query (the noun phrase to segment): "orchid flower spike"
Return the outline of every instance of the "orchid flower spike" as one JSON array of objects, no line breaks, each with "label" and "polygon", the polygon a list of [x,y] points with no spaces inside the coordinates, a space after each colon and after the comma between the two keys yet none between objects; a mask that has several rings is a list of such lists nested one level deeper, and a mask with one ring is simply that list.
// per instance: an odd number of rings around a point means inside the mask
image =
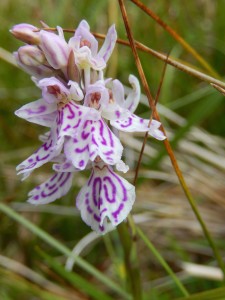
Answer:
[{"label": "orchid flower spike", "polygon": [[44,28],[40,31],[34,26],[27,24],[21,24],[14,26],[11,32],[14,36],[27,44],[21,47],[14,54],[19,66],[32,76],[32,80],[40,90],[41,97],[37,100],[24,105],[14,113],[29,122],[48,127],[48,132],[40,137],[43,144],[32,154],[17,166],[18,174],[22,174],[22,180],[28,178],[33,171],[47,163],[51,164],[55,173],[28,194],[28,202],[37,205],[50,203],[66,195],[71,188],[74,175],[83,170],[90,170],[90,176],[87,182],[81,189],[76,198],[76,205],[85,223],[101,235],[113,229],[126,219],[131,210],[135,200],[135,187],[114,171],[126,173],[129,168],[122,160],[123,152],[123,146],[119,137],[119,132],[145,132],[159,140],[166,139],[160,128],[161,123],[155,120],[149,121],[134,114],[140,99],[140,87],[137,77],[129,75],[129,81],[132,87],[131,91],[125,96],[124,86],[118,79],[104,78],[104,72],[117,40],[117,35],[114,24],[109,28],[104,42],[100,49],[97,40],[90,31],[90,25],[83,19],[78,26],[73,37],[67,42],[64,36],[62,28],[57,27],[57,33],[50,32]]}]

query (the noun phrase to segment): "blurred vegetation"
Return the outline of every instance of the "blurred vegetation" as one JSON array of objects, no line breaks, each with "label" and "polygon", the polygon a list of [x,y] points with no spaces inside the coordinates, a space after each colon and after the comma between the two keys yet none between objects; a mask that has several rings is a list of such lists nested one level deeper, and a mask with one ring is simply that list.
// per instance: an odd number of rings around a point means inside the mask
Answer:
[{"label": "blurred vegetation", "polygon": [[[34,85],[29,76],[19,69],[5,61],[3,49],[11,53],[23,44],[13,38],[8,30],[16,23],[30,23],[38,27],[40,19],[52,27],[59,25],[64,28],[75,28],[82,19],[86,19],[94,32],[105,33],[110,23],[115,23],[120,38],[127,39],[117,0],[69,0],[65,1],[41,0],[0,0],[0,59],[0,141],[0,191],[1,201],[9,205],[23,216],[44,230],[71,249],[89,232],[89,228],[83,223],[74,206],[75,195],[86,180],[86,172],[78,175],[74,186],[68,195],[54,204],[36,208],[26,204],[27,192],[48,177],[51,171],[49,166],[43,167],[22,183],[16,175],[15,166],[23,160],[39,146],[38,135],[44,132],[42,128],[15,117],[14,111],[24,104],[40,98],[40,92]],[[159,111],[162,115],[162,119],[176,150],[176,154],[189,186],[198,202],[203,217],[224,257],[225,241],[224,221],[225,205],[224,195],[225,147],[225,112],[224,97],[210,86],[168,65],[159,101]],[[137,199],[133,213],[145,232],[187,288],[191,294],[221,287],[221,278],[210,271],[203,276],[198,274],[194,276],[184,268],[183,262],[188,262],[216,267],[212,253],[185,198],[161,143],[149,140],[146,147],[137,188]],[[65,263],[65,258],[27,229],[1,213],[0,240],[0,300],[29,299],[95,299],[72,282],[62,270],[57,269],[43,253],[62,265]],[[142,0],[148,6],[197,50],[223,78],[225,71],[225,60],[224,21],[225,1],[204,0],[162,1]],[[172,57],[181,59],[203,70],[193,57],[182,48],[174,39],[149,17],[129,1],[125,0],[135,39],[160,52],[169,53]],[[123,286],[125,283],[122,255],[117,232],[113,232],[104,237],[90,242],[81,253],[83,257],[106,275]],[[177,288],[141,240],[137,240],[145,299],[162,300],[174,299],[182,296]],[[127,85],[129,73],[138,75],[130,48],[119,45],[111,58],[107,72],[108,77],[117,77]],[[152,93],[156,93],[162,73],[164,63],[145,53],[139,53]],[[127,161],[133,169],[137,161],[142,141],[142,135],[128,137],[121,135],[127,149]],[[120,299],[98,283],[96,279],[76,266],[74,270],[85,278],[116,299]],[[137,112],[144,117],[149,117],[150,113],[144,98]],[[38,281],[35,276],[30,276],[28,270],[32,271],[43,278]],[[11,258],[11,264],[5,265],[6,258]],[[131,170],[127,177],[131,179],[134,174]],[[169,109],[176,114],[172,116],[165,108]],[[203,299],[225,299],[212,297]],[[16,261],[21,264],[16,268]]]}]

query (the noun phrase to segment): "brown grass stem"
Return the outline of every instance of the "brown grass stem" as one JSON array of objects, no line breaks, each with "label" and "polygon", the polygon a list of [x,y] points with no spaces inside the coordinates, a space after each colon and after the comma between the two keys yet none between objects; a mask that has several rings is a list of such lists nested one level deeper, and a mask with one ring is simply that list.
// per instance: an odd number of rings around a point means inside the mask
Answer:
[{"label": "brown grass stem", "polygon": [[219,74],[215,71],[201,55],[188,43],[173,29],[168,25],[157,15],[149,8],[144,5],[141,1],[137,0],[129,0],[132,2],[142,10],[161,26],[166,31],[176,40],[182,45],[184,49],[185,49],[190,53],[191,53],[194,58],[213,76],[217,78],[220,78]]},{"label": "brown grass stem", "polygon": [[[167,57],[167,55],[157,51],[137,41],[135,41],[136,48],[144,52],[148,53],[157,58],[165,62],[165,61],[170,65],[188,74],[201,80],[210,84],[214,84],[222,88],[225,88],[225,83],[220,80],[208,75],[204,73],[187,63],[188,65],[172,58],[171,57]],[[130,42],[122,39],[117,39],[117,43],[123,45],[130,47]],[[96,38],[103,39],[107,36],[104,34],[97,33],[93,32],[93,34]],[[73,29],[63,29],[64,32],[70,33],[74,33],[76,31]],[[54,28],[41,28],[48,31],[55,31],[58,29]]]},{"label": "brown grass stem", "polygon": [[[214,255],[224,275],[224,282],[225,280],[225,268],[224,263],[220,254],[210,234],[208,229],[199,212],[196,204],[194,199],[191,194],[187,186],[181,171],[179,167],[171,146],[167,138],[164,142],[164,145],[169,156],[174,169],[185,194],[194,213],[198,221],[202,228],[204,234],[206,238],[214,253]],[[143,85],[151,108],[153,110],[153,114],[156,120],[160,121],[160,118],[156,109],[155,104],[148,85],[141,63],[136,47],[135,43],[130,27],[126,10],[123,0],[118,0],[120,5],[121,11],[123,18],[127,34],[130,44],[135,60],[136,65]],[[164,133],[166,135],[165,129],[161,126]]]}]

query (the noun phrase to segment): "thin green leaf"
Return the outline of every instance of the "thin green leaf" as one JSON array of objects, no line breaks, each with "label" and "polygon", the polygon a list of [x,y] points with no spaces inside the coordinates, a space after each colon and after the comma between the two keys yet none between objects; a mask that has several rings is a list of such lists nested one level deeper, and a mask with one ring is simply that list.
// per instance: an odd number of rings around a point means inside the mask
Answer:
[{"label": "thin green leaf", "polygon": [[211,290],[195,294],[194,294],[190,296],[185,298],[180,298],[176,300],[225,300],[225,288],[223,287],[221,288],[211,289]]},{"label": "thin green leaf", "polygon": [[149,240],[146,235],[142,232],[140,228],[136,227],[137,233],[147,246],[163,267],[168,273],[174,281],[182,293],[183,295],[187,297],[189,294],[188,292],[179,279],[167,263],[158,251],[154,246]]},{"label": "thin green leaf", "polygon": [[[9,207],[6,205],[2,203],[0,203],[0,210],[10,217],[24,226],[40,238],[63,254],[67,256],[68,257],[74,256],[71,252],[69,248],[68,248],[41,229],[20,215],[18,214]],[[119,286],[106,276],[100,272],[95,268],[79,256],[75,256],[76,262],[80,267],[96,278],[114,291],[121,295],[125,299],[131,299],[129,294],[125,291]]]},{"label": "thin green leaf", "polygon": [[60,276],[69,282],[77,288],[86,294],[93,297],[93,299],[102,300],[112,300],[112,298],[107,295],[100,290],[97,286],[95,286],[83,278],[79,275],[78,274],[66,271],[64,267],[61,265],[54,259],[39,249],[38,250],[38,251],[52,269],[57,272]]},{"label": "thin green leaf", "polygon": [[[179,142],[188,133],[192,127],[194,125],[198,124],[208,117],[211,113],[217,109],[224,99],[220,94],[214,94],[203,100],[193,107],[188,117],[186,124],[178,129],[173,138],[170,142],[171,146],[175,147]],[[167,152],[163,149],[152,161],[150,167],[156,167],[161,160]]]}]

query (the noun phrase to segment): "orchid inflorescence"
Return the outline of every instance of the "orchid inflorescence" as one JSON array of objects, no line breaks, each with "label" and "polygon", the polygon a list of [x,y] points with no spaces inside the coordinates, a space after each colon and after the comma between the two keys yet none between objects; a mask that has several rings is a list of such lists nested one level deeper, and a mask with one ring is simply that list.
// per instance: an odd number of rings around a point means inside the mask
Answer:
[{"label": "orchid inflorescence", "polygon": [[132,89],[125,98],[124,87],[118,79],[104,78],[104,70],[115,46],[117,35],[114,24],[110,27],[102,47],[98,51],[98,42],[90,31],[88,23],[83,19],[77,28],[73,37],[66,42],[62,28],[57,27],[57,33],[44,28],[41,30],[29,24],[23,24],[15,25],[11,31],[14,36],[26,43],[14,53],[16,60],[20,67],[30,74],[32,79],[42,92],[42,98],[23,106],[15,112],[16,115],[30,122],[49,127],[49,131],[39,138],[44,143],[29,157],[17,166],[18,174],[22,174],[22,179],[26,178],[37,168],[48,162],[53,162],[54,175],[30,192],[28,202],[37,205],[50,203],[63,196],[68,192],[72,184],[73,176],[79,171],[86,169],[91,169],[91,174],[85,186],[83,186],[76,199],[76,204],[81,213],[82,219],[96,232],[103,234],[112,229],[126,218],[130,211],[135,200],[135,187],[114,171],[127,172],[129,168],[121,159],[124,150],[119,138],[119,131],[130,132],[145,132],[159,140],[164,140],[166,136],[159,130],[160,124],[157,120],[152,120],[149,127],[149,120],[140,118],[133,113],[137,107],[140,97],[140,87],[137,78],[132,75],[128,76]]}]

